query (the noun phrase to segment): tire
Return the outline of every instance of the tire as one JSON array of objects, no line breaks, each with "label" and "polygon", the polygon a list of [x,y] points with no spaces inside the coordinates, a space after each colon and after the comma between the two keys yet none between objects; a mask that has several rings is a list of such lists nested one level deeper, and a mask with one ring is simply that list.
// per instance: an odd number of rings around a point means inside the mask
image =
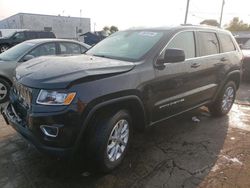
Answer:
[{"label": "tire", "polygon": [[0,103],[4,103],[5,102],[9,99],[9,95],[10,87],[11,87],[9,83],[4,79],[0,78]]},{"label": "tire", "polygon": [[216,117],[224,116],[225,115],[230,111],[235,99],[236,95],[236,87],[235,82],[231,81],[229,81],[223,88],[221,92],[219,94],[215,102],[210,105],[208,107],[211,114]]},{"label": "tire", "polygon": [[0,53],[2,53],[9,49],[9,46],[7,45],[1,45],[0,48]]},{"label": "tire", "polygon": [[112,115],[104,116],[100,116],[94,125],[92,130],[89,136],[89,141],[87,145],[89,157],[92,163],[91,167],[94,171],[103,172],[108,172],[114,169],[120,165],[128,149],[132,135],[132,122],[130,114],[127,110],[120,110]]}]

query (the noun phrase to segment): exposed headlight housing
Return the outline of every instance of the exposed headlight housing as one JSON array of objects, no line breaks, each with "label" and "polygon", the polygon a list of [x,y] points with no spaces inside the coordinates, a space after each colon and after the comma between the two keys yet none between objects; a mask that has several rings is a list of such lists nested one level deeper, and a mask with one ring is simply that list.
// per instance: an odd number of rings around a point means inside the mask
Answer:
[{"label": "exposed headlight housing", "polygon": [[69,93],[65,92],[53,91],[45,90],[41,90],[36,101],[37,104],[48,105],[70,105],[73,100],[76,94],[75,92],[71,92]]}]

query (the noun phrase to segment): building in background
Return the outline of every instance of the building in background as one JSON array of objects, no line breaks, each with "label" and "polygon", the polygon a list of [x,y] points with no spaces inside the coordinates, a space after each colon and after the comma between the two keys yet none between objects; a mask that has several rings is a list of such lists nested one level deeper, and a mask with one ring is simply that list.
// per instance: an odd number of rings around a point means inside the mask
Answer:
[{"label": "building in background", "polygon": [[0,21],[0,29],[20,29],[39,30],[50,31],[54,32],[57,38],[76,39],[78,39],[80,35],[90,31],[91,29],[91,22],[90,18],[70,17],[62,16],[58,15],[58,16],[47,15],[35,14],[23,13],[19,13],[14,15]]}]

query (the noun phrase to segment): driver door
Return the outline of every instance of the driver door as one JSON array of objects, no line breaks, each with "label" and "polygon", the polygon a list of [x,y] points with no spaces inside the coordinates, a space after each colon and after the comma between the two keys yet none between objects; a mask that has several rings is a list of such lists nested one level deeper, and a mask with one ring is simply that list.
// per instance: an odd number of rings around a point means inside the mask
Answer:
[{"label": "driver door", "polygon": [[[194,58],[196,54],[195,35],[193,31],[185,31],[179,33],[170,40],[165,49],[179,49],[183,50],[185,54],[185,60],[180,62],[168,63],[164,63],[164,65],[160,67],[156,67],[155,70],[156,79],[153,85],[153,94],[154,92],[153,103],[152,119],[153,123],[184,111],[190,107],[190,102],[191,88],[192,82],[189,76],[189,67],[190,63],[194,63]],[[160,60],[165,54],[165,50],[159,56]]]}]

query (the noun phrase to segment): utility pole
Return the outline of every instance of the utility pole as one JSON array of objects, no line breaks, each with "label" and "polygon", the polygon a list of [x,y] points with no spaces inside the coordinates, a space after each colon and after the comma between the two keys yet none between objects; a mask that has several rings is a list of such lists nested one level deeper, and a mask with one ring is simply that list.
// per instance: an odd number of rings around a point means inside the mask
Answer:
[{"label": "utility pole", "polygon": [[188,13],[189,9],[189,4],[190,0],[187,0],[187,3],[185,17],[184,24],[187,24]]},{"label": "utility pole", "polygon": [[220,18],[219,27],[221,28],[222,21],[223,13],[225,2],[225,0],[222,0],[222,4]]}]

